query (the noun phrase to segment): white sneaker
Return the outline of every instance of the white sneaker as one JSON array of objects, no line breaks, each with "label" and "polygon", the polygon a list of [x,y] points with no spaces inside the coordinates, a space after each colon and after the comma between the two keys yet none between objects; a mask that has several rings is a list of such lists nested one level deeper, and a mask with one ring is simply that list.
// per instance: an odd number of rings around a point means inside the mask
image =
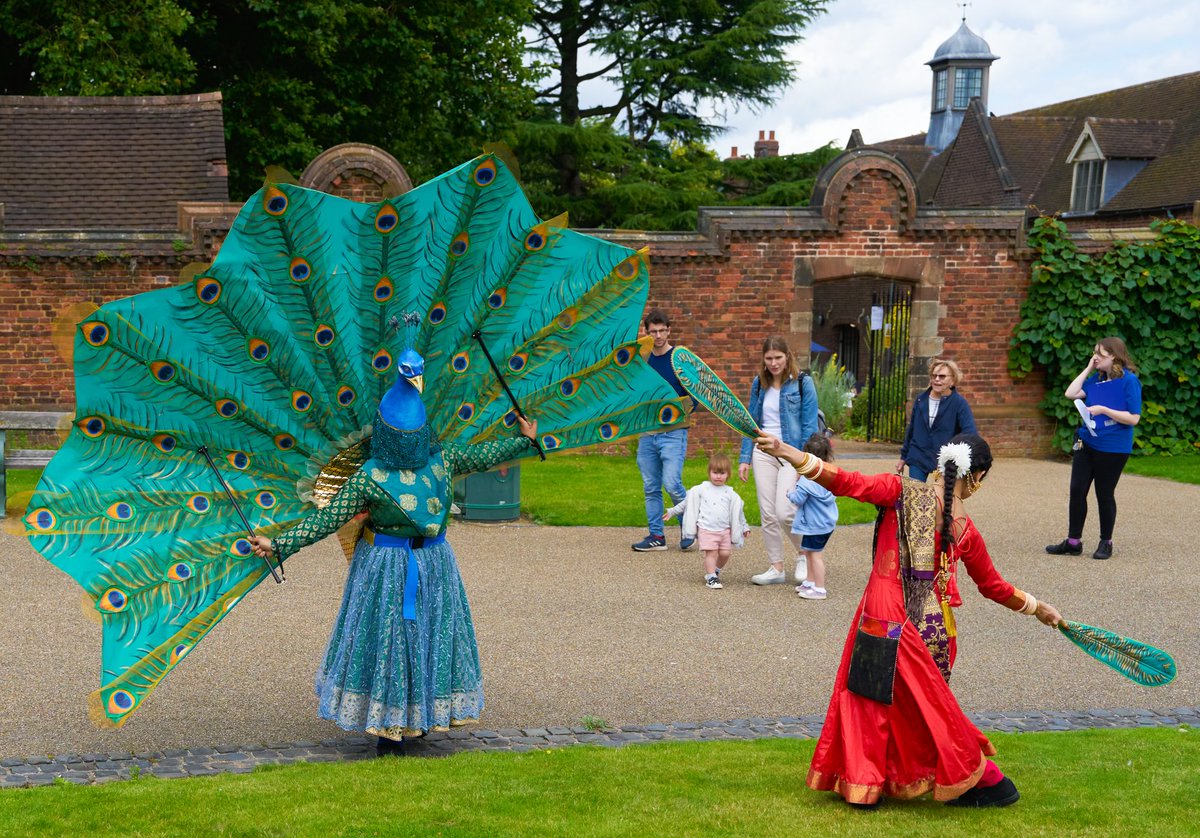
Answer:
[{"label": "white sneaker", "polygon": [[804,582],[807,577],[807,556],[797,556],[794,578],[795,582],[800,583]]},{"label": "white sneaker", "polygon": [[710,577],[706,577],[706,586],[711,589],[723,589],[723,585],[720,581],[718,576],[714,574]]},{"label": "white sneaker", "polygon": [[805,580],[800,584],[795,586],[795,591],[798,593],[807,588],[813,588],[814,586],[813,582],[809,580]]},{"label": "white sneaker", "polygon": [[815,587],[801,587],[798,593],[799,597],[810,600],[825,600],[827,597],[827,591],[823,589],[819,589]]},{"label": "white sneaker", "polygon": [[786,575],[782,569],[777,569],[772,566],[762,573],[752,576],[751,579],[752,583],[758,585],[765,585],[780,584],[786,582]]}]

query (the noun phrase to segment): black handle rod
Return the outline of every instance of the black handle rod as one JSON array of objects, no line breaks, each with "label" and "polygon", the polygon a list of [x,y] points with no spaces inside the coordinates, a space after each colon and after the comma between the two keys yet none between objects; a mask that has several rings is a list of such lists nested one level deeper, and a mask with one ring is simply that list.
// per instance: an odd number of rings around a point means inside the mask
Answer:
[{"label": "black handle rod", "polygon": [[[248,535],[252,540],[255,536],[253,529],[233,495],[230,488],[217,468],[206,446],[201,446],[198,451],[205,459],[217,478],[245,527]],[[279,572],[267,557],[263,555],[263,559],[276,583],[281,583],[285,579],[281,576],[282,564],[279,565]]]},{"label": "black handle rod", "polygon": [[[491,368],[496,376],[518,415],[523,419],[529,420],[520,407],[484,342],[480,330],[476,329],[471,336],[478,342]],[[535,438],[531,440],[536,449],[541,460],[546,461],[546,455],[538,440]]]}]

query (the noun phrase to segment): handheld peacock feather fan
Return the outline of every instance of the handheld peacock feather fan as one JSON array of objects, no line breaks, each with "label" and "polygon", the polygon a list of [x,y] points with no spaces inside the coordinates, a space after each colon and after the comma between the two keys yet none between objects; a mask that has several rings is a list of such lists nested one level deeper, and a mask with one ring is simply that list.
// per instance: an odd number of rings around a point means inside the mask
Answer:
[{"label": "handheld peacock feather fan", "polygon": [[727,426],[742,435],[753,439],[762,432],[748,410],[718,375],[702,360],[691,351],[683,347],[677,347],[672,355],[672,366],[682,385],[689,394]]},{"label": "handheld peacock feather fan", "polygon": [[1126,637],[1118,635],[1108,630],[1076,622],[1065,621],[1058,626],[1062,634],[1092,657],[1137,683],[1149,687],[1166,685],[1176,677],[1177,669],[1174,660],[1169,654],[1151,645]]},{"label": "handheld peacock feather fan", "polygon": [[[540,221],[504,164],[487,154],[397,198],[364,205],[280,182],[263,187],[240,212],[214,263],[182,285],[112,302],[85,316],[75,330],[76,417],[70,435],[42,476],[23,523],[36,550],[79,583],[102,625],[101,687],[91,696],[92,717],[103,726],[120,726],[173,667],[269,572],[253,551],[234,508],[241,507],[257,532],[272,536],[327,501],[367,458],[375,411],[396,378],[396,361],[408,347],[424,358],[423,408],[433,435],[462,447],[516,434],[516,404],[539,422],[539,443],[548,452],[671,427],[684,419],[684,403],[646,361],[652,341],[636,337],[648,290],[647,254],[565,229],[565,221]],[[389,324],[404,311],[419,314],[403,335]],[[229,485],[227,498],[205,457],[207,453]],[[504,379],[488,365],[484,346]]]}]

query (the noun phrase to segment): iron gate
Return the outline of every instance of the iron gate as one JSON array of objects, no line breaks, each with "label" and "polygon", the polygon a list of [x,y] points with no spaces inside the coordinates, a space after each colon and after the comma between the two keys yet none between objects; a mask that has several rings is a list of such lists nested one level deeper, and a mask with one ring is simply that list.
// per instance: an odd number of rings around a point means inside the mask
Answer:
[{"label": "iron gate", "polygon": [[866,391],[868,410],[866,428],[868,441],[902,442],[905,429],[908,384],[909,332],[912,288],[892,283],[887,290],[873,292],[869,328],[869,361]]}]

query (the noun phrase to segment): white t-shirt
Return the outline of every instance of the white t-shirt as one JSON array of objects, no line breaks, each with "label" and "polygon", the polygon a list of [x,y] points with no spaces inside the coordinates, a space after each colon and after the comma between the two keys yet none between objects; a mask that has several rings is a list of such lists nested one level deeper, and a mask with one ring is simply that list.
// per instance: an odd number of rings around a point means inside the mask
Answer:
[{"label": "white t-shirt", "polygon": [[930,396],[928,404],[928,423],[929,427],[932,427],[938,413],[941,399]]},{"label": "white t-shirt", "polygon": [[762,407],[763,429],[767,434],[777,437],[782,437],[782,431],[780,413],[780,400],[781,390],[778,386],[766,389]]}]

